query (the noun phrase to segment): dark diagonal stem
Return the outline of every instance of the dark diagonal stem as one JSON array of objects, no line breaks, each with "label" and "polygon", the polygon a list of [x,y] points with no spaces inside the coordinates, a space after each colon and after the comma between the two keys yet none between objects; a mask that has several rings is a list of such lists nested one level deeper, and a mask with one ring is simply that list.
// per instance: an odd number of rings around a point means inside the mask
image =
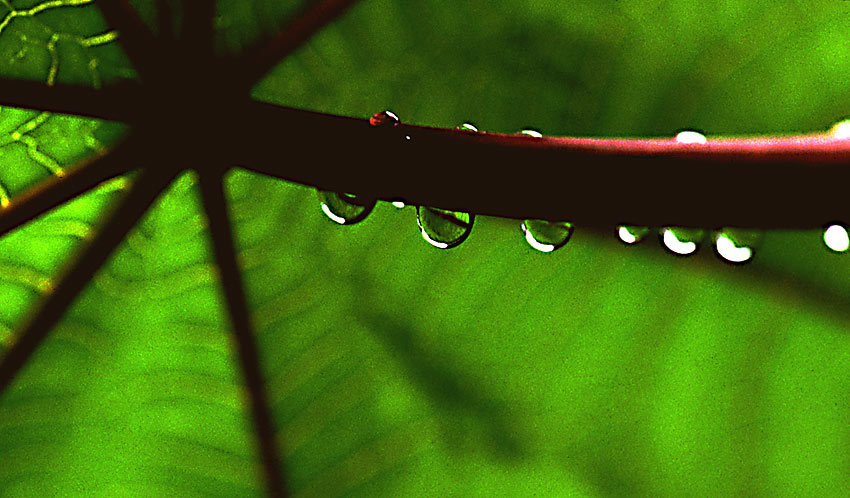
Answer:
[{"label": "dark diagonal stem", "polygon": [[235,335],[241,365],[251,403],[251,410],[258,437],[259,448],[266,476],[269,495],[276,498],[288,496],[275,438],[276,433],[271,415],[271,409],[268,402],[254,333],[247,306],[241,274],[237,264],[231,225],[223,191],[221,171],[202,171],[201,176],[201,187],[204,206],[209,223],[215,258],[220,271],[221,280]]},{"label": "dark diagonal stem", "polygon": [[97,5],[110,27],[117,30],[119,35],[118,40],[143,80],[148,79],[153,71],[155,53],[153,49],[155,42],[155,37],[135,10],[129,0],[96,0]]},{"label": "dark diagonal stem", "polygon": [[209,58],[212,54],[212,49],[214,32],[213,27],[216,5],[215,0],[193,0],[185,4],[183,16],[183,26],[181,35],[183,39],[183,44],[187,47],[188,51],[196,57]]},{"label": "dark diagonal stem", "polygon": [[316,33],[342,14],[359,0],[319,0],[296,16],[291,24],[285,28],[274,38],[249,49],[245,53],[242,58],[246,65],[243,71],[247,86],[252,86],[270,70],[283,59],[305,43]]},{"label": "dark diagonal stem", "polygon": [[95,274],[107,260],[129,231],[148,209],[162,190],[170,183],[174,175],[151,170],[146,170],[100,229],[95,237],[64,274],[52,292],[41,303],[28,318],[14,343],[0,362],[0,394],[2,394],[51,330],[59,321],[86,285],[91,281]]},{"label": "dark diagonal stem", "polygon": [[[367,120],[304,111],[255,102],[246,106],[247,112],[241,122],[252,123],[252,127],[239,131],[239,166],[283,179],[331,191],[346,192],[367,198],[402,199],[410,204],[510,218],[572,221],[575,225],[609,227],[624,224],[648,226],[738,227],[802,229],[820,227],[831,219],[850,219],[845,190],[850,181],[850,140],[838,140],[824,133],[791,137],[736,138],[709,140],[707,144],[681,144],[672,139],[602,139],[489,134],[406,125],[383,129],[370,126]],[[280,155],[279,143],[285,136],[288,154],[302,159],[298,161],[269,160]]]},{"label": "dark diagonal stem", "polygon": [[4,79],[0,79],[0,105],[21,108],[68,114],[117,121],[128,121],[138,114],[138,103],[141,97],[141,90],[138,85],[127,83],[105,87],[100,89],[59,85],[60,86],[49,86],[43,82]]},{"label": "dark diagonal stem", "polygon": [[104,155],[75,166],[62,177],[53,176],[37,184],[30,189],[14,197],[6,208],[0,209],[0,237],[60,205],[86,192],[99,184],[128,170],[132,165],[132,160],[137,151],[132,142],[124,142]]},{"label": "dark diagonal stem", "polygon": [[167,45],[173,43],[175,34],[174,15],[173,9],[170,0],[156,0],[158,35],[161,41],[162,45]]}]

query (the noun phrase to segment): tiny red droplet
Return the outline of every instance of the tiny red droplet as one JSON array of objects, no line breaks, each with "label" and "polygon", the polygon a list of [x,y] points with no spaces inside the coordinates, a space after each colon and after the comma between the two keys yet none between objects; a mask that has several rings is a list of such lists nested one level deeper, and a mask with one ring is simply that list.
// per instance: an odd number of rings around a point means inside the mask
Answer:
[{"label": "tiny red droplet", "polygon": [[397,115],[392,112],[388,110],[384,110],[374,114],[369,121],[372,126],[394,126],[399,124],[400,120]]}]

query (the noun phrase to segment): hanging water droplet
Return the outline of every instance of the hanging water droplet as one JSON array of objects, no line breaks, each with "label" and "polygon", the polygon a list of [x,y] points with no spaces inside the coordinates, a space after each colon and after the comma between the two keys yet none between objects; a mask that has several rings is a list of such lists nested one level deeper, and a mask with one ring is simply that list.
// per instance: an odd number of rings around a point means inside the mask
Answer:
[{"label": "hanging water droplet", "polygon": [[474,214],[420,206],[417,209],[417,221],[424,239],[434,246],[443,249],[455,247],[464,241],[471,232],[474,220]]},{"label": "hanging water droplet", "polygon": [[694,253],[698,250],[705,232],[701,229],[696,229],[664,227],[660,233],[660,238],[663,246],[673,253],[679,255],[690,255]]},{"label": "hanging water droplet", "polygon": [[569,240],[573,232],[573,225],[568,222],[559,222],[540,220],[525,220],[521,227],[525,235],[526,240],[531,247],[542,252],[551,252],[565,245]]},{"label": "hanging water droplet", "polygon": [[322,211],[333,221],[339,224],[350,225],[357,223],[365,219],[370,213],[374,207],[376,202],[373,200],[366,200],[351,194],[322,191],[317,191],[321,204]]},{"label": "hanging water droplet", "polygon": [[848,236],[848,229],[846,225],[842,223],[830,223],[825,229],[823,235],[824,242],[829,249],[835,252],[846,252],[850,246],[850,236]]},{"label": "hanging water droplet", "polygon": [[763,237],[762,232],[758,231],[733,228],[725,228],[715,232],[713,236],[715,253],[726,262],[734,264],[740,264],[748,262],[751,260],[760,244]]},{"label": "hanging water droplet", "polygon": [[686,130],[680,132],[676,135],[675,140],[680,143],[687,144],[707,144],[707,138],[701,133],[697,131],[690,130]]},{"label": "hanging water droplet", "polygon": [[543,136],[540,132],[533,129],[524,129],[519,132],[520,134],[529,136],[537,138],[542,138]]},{"label": "hanging water droplet", "polygon": [[477,132],[479,131],[477,127],[470,123],[464,123],[456,127],[457,130],[472,132]]},{"label": "hanging water droplet", "polygon": [[650,233],[650,229],[647,227],[641,227],[621,225],[617,229],[618,238],[623,242],[630,245],[639,243]]},{"label": "hanging water droplet", "polygon": [[395,126],[400,124],[400,120],[397,115],[392,112],[393,111],[385,110],[376,113],[371,117],[369,121],[372,126],[384,127]]},{"label": "hanging water droplet", "polygon": [[839,122],[832,126],[828,133],[835,139],[841,140],[850,138],[850,120],[844,120]]}]

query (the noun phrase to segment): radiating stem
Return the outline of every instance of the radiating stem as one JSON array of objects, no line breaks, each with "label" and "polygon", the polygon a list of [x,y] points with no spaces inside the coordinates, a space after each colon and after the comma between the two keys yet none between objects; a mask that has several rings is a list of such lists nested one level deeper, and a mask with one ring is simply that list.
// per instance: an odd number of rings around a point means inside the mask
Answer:
[{"label": "radiating stem", "polygon": [[99,89],[61,85],[49,86],[42,82],[23,80],[13,80],[2,78],[0,82],[0,105],[28,109],[70,114],[87,117],[118,121],[129,121],[139,114],[141,95],[141,88],[132,82],[109,86]]},{"label": "radiating stem", "polygon": [[200,57],[208,61],[212,55],[214,31],[213,27],[216,5],[215,0],[193,0],[185,4],[183,16],[182,42],[187,48],[187,54],[191,57]]},{"label": "radiating stem", "polygon": [[269,495],[276,498],[288,496],[281,462],[275,438],[276,433],[271,415],[271,408],[267,399],[253,327],[249,314],[241,275],[237,262],[230,218],[228,213],[222,185],[223,180],[221,171],[201,171],[201,187],[203,202],[209,224],[215,257],[220,271],[221,279],[237,345],[241,368],[243,372],[251,404],[251,409],[266,477]]},{"label": "radiating stem", "polygon": [[313,5],[308,6],[305,10],[295,16],[293,21],[274,38],[263,42],[247,50],[241,57],[246,62],[242,73],[248,86],[252,86],[269,71],[286,57],[308,41],[317,32],[341,15],[359,0],[320,0]]},{"label": "radiating stem", "polygon": [[174,177],[173,173],[164,175],[161,171],[145,170],[131,189],[93,239],[60,279],[53,291],[49,294],[26,320],[16,340],[0,362],[0,394],[2,394],[51,330],[61,319],[66,311],[128,233],[149,208],[156,198]]},{"label": "radiating stem", "polygon": [[110,27],[117,30],[119,34],[118,40],[124,49],[140,76],[145,80],[150,78],[155,66],[155,51],[151,49],[155,44],[155,37],[132,6],[129,0],[96,0],[97,5]]},{"label": "radiating stem", "polygon": [[63,177],[53,176],[37,184],[30,189],[14,197],[7,207],[0,209],[0,237],[60,205],[86,192],[101,183],[126,171],[132,166],[132,162],[138,151],[131,142],[123,142],[102,156],[84,162],[69,169]]},{"label": "radiating stem", "polygon": [[[409,203],[471,213],[521,219],[566,220],[579,225],[612,227],[616,225],[781,228],[818,228],[827,220],[849,218],[845,187],[850,184],[850,142],[822,134],[788,137],[764,137],[709,140],[706,145],[677,143],[674,139],[602,139],[473,133],[398,124],[388,132],[369,126],[368,121],[252,102],[241,122],[252,123],[237,137],[239,165],[258,172],[327,190],[383,199],[403,198]],[[287,141],[286,152],[300,161],[277,161],[282,137]]]}]

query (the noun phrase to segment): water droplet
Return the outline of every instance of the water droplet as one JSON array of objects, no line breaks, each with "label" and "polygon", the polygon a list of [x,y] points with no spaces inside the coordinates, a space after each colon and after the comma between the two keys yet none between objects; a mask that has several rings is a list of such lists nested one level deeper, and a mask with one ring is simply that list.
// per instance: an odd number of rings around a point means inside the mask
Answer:
[{"label": "water droplet", "polygon": [[417,221],[424,239],[434,246],[443,249],[455,247],[464,241],[471,232],[474,220],[473,214],[420,206],[417,209]]},{"label": "water droplet", "polygon": [[371,117],[369,121],[372,126],[386,127],[393,126],[400,124],[400,120],[397,115],[392,112],[388,110],[384,110],[376,113]]},{"label": "water droplet", "polygon": [[833,138],[841,140],[850,138],[850,120],[843,120],[833,125],[829,132],[829,133]]},{"label": "water droplet", "polygon": [[687,144],[707,144],[707,139],[702,133],[695,131],[689,130],[685,130],[680,132],[676,135],[675,140],[680,143]]},{"label": "water droplet", "polygon": [[551,252],[565,245],[569,240],[573,232],[573,225],[568,222],[559,222],[540,220],[525,220],[522,224],[522,229],[525,235],[526,240],[531,247],[542,252]]},{"label": "water droplet", "polygon": [[370,213],[375,205],[375,200],[364,200],[351,194],[322,191],[317,191],[321,204],[322,211],[333,221],[339,224],[350,225],[357,223],[365,219]]},{"label": "water droplet", "polygon": [[520,134],[529,136],[537,138],[542,138],[543,136],[540,132],[533,129],[524,129],[519,132]]},{"label": "water droplet", "polygon": [[477,132],[479,131],[477,127],[470,123],[464,123],[456,127],[457,130],[472,132]]},{"label": "water droplet", "polygon": [[665,227],[660,231],[660,238],[664,247],[674,254],[681,255],[690,255],[694,253],[698,250],[704,234],[703,230],[699,229],[693,229]]},{"label": "water droplet", "polygon": [[835,252],[846,252],[850,247],[850,236],[848,236],[848,230],[846,225],[842,223],[830,223],[825,229],[823,235],[824,242],[829,249]]},{"label": "water droplet", "polygon": [[404,201],[400,199],[397,199],[390,202],[395,207],[399,209],[404,208],[406,205]]},{"label": "water droplet", "polygon": [[647,227],[639,227],[622,225],[617,228],[617,234],[619,239],[623,242],[630,245],[639,243],[650,233],[650,229]]},{"label": "water droplet", "polygon": [[735,228],[725,228],[715,232],[713,236],[715,253],[726,262],[734,264],[742,264],[750,261],[754,255],[760,243],[763,236],[762,232]]}]

